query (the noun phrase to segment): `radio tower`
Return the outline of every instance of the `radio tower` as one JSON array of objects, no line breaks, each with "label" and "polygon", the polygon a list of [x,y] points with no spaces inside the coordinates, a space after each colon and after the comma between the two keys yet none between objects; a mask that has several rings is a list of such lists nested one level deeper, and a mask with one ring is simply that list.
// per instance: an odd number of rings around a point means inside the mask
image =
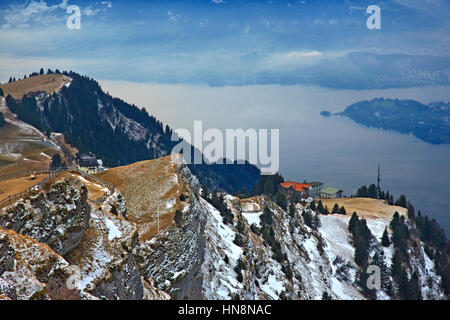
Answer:
[{"label": "radio tower", "polygon": [[378,198],[380,198],[381,192],[380,184],[381,180],[380,169],[380,165],[378,165],[378,175],[377,180],[378,194]]}]

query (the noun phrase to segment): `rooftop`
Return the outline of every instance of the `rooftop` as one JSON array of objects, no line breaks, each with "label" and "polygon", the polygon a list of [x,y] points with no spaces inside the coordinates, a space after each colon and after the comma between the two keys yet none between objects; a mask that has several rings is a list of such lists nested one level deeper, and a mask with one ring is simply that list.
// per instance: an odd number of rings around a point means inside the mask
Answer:
[{"label": "rooftop", "polygon": [[307,184],[292,182],[293,181],[288,181],[280,184],[282,188],[288,189],[292,187],[295,191],[302,192],[307,190],[312,186],[308,184]]},{"label": "rooftop", "polygon": [[95,155],[91,153],[92,154],[80,154],[77,156],[77,160],[80,167],[95,167],[99,166]]},{"label": "rooftop", "polygon": [[306,184],[313,186],[319,186],[324,184],[321,182],[307,182]]},{"label": "rooftop", "polygon": [[342,190],[331,187],[326,187],[320,191],[322,192],[320,193],[331,194],[329,195],[335,194],[342,191]]}]

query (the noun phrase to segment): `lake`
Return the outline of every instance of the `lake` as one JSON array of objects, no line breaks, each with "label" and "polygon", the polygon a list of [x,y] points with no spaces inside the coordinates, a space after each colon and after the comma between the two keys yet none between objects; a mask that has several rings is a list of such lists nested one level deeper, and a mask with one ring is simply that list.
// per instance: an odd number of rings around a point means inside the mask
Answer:
[{"label": "lake", "polygon": [[150,113],[173,128],[184,128],[192,130],[194,120],[202,120],[204,128],[217,128],[223,130],[230,128],[280,129],[280,172],[286,179],[295,181],[312,180],[322,181],[326,185],[343,189],[346,195],[352,195],[361,184],[369,185],[377,182],[377,165],[381,164],[382,190],[388,190],[397,197],[403,192],[416,208],[436,219],[450,235],[450,145],[432,145],[419,140],[413,136],[363,127],[346,118],[320,116],[321,111],[339,112],[354,102],[379,97],[417,100],[425,104],[434,101],[450,101],[450,87],[429,87],[381,90],[336,90],[317,87],[275,85],[239,87],[219,87],[149,84],[112,81],[100,81],[104,90],[140,107],[145,107]]}]

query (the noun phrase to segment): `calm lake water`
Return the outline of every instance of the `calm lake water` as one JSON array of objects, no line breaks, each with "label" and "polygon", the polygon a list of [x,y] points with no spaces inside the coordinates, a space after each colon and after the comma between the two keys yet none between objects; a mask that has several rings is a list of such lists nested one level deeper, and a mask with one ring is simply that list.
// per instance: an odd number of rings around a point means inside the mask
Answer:
[{"label": "calm lake water", "polygon": [[398,196],[403,192],[416,208],[436,219],[450,235],[450,145],[432,145],[421,141],[412,136],[363,127],[346,118],[336,117],[325,118],[319,115],[322,110],[337,112],[354,102],[377,97],[408,99],[414,99],[424,103],[435,101],[450,101],[450,87],[433,87],[381,90],[335,90],[316,87],[294,86],[261,86],[216,88],[197,86],[142,84],[112,81],[101,81],[102,87],[113,95],[145,108],[159,119],[173,128],[184,128],[192,130],[194,120],[203,120],[203,128],[232,128],[280,128],[280,172],[287,179],[296,181],[317,180],[341,189],[348,195],[353,194],[360,185],[376,183],[378,163],[381,165],[382,188]]}]

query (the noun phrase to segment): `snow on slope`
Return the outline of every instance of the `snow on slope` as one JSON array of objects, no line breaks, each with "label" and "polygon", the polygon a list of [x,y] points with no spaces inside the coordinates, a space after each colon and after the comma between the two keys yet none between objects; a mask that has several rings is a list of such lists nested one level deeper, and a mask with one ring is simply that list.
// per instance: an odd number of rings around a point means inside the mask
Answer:
[{"label": "snow on slope", "polygon": [[[351,273],[348,279],[337,279],[336,274],[337,267],[332,262],[340,255],[345,261],[354,265],[353,258],[354,250],[349,242],[347,228],[348,218],[328,216],[323,221],[324,227],[320,233],[311,229],[303,224],[299,211],[293,220],[286,212],[271,202],[267,202],[273,214],[275,238],[279,240],[283,251],[287,258],[285,262],[280,262],[275,259],[272,249],[258,234],[254,234],[250,229],[250,224],[258,222],[261,213],[248,213],[243,209],[257,208],[248,201],[244,202],[246,206],[242,208],[238,199],[230,196],[225,196],[226,202],[235,215],[235,222],[241,217],[246,225],[243,235],[245,239],[243,248],[236,246],[233,241],[237,231],[235,227],[224,224],[219,212],[203,199],[202,204],[207,212],[207,216],[205,231],[205,259],[202,269],[204,277],[203,282],[203,287],[205,298],[210,299],[228,299],[236,295],[243,299],[279,299],[284,295],[292,299],[320,299],[325,291],[336,299],[363,299],[362,295],[353,283],[356,272]],[[240,256],[247,268],[243,271],[243,282],[239,284],[234,268]],[[289,267],[292,271],[292,277],[288,277],[285,271]],[[226,263],[225,254],[229,258]]]},{"label": "snow on slope", "polygon": [[[236,246],[233,242],[235,235],[235,231],[227,225],[223,223],[220,213],[209,203],[201,198],[201,204],[206,211],[208,216],[206,221],[205,230],[205,251],[204,262],[202,266],[202,271],[204,275],[203,284],[203,293],[206,299],[229,299],[244,286],[236,280],[237,274],[233,269],[242,254],[242,248]],[[226,256],[228,260],[228,263],[225,262]]]}]

